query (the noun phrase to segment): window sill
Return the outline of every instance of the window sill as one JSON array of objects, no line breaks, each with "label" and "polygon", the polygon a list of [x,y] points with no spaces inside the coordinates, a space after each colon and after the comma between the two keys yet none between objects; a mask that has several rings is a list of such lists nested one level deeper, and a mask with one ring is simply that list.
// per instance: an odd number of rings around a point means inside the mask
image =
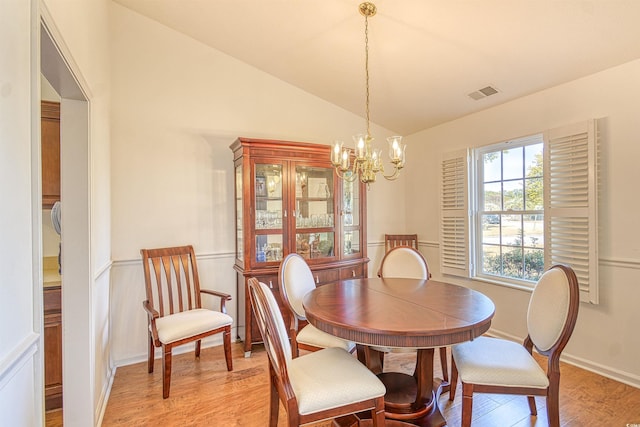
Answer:
[{"label": "window sill", "polygon": [[535,286],[535,283],[518,282],[514,282],[492,278],[484,276],[474,276],[472,280],[490,284],[496,285],[528,292],[531,292]]}]

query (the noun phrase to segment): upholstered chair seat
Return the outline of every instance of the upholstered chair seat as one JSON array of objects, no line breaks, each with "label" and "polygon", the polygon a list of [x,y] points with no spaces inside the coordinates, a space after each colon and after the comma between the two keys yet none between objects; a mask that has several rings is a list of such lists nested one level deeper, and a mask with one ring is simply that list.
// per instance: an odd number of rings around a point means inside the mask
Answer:
[{"label": "upholstered chair seat", "polygon": [[310,324],[308,324],[301,329],[300,329],[296,336],[296,341],[299,345],[313,347],[327,348],[334,347],[341,348],[351,353],[355,350],[355,343],[334,336],[318,329]]},{"label": "upholstered chair seat", "polygon": [[[549,381],[545,372],[535,360],[520,343],[487,337],[480,337],[462,346],[454,346],[452,350],[458,369],[461,382],[468,383],[490,385],[501,385],[515,387],[531,387],[545,389],[549,386]],[[461,365],[464,369],[460,370]]]},{"label": "upholstered chair seat", "polygon": [[233,320],[231,316],[221,312],[214,311],[207,309],[195,309],[177,313],[156,319],[156,327],[159,340],[164,344],[170,343],[207,332],[211,330],[221,328],[232,324]]},{"label": "upholstered chair seat", "polygon": [[354,357],[341,348],[330,347],[320,351],[307,354],[303,357],[299,357],[291,360],[289,366],[289,375],[292,387],[297,400],[300,414],[307,414],[319,412],[354,403],[375,398],[385,394],[385,386],[367,368]]}]

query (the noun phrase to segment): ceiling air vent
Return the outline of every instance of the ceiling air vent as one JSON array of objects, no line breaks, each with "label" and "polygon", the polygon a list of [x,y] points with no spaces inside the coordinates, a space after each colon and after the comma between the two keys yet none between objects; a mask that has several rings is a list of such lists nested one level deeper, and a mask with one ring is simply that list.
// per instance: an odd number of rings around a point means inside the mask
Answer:
[{"label": "ceiling air vent", "polygon": [[468,96],[474,100],[479,100],[498,93],[498,90],[491,86],[487,86],[483,88],[468,94]]}]

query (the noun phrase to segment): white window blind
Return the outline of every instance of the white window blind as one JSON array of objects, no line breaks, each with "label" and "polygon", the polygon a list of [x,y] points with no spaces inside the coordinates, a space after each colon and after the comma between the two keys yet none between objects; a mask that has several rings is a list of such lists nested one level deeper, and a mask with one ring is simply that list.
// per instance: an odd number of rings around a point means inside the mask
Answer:
[{"label": "white window blind", "polygon": [[594,120],[583,122],[550,130],[544,133],[545,146],[544,151],[545,170],[544,175],[545,235],[545,268],[557,263],[569,264],[574,270],[579,282],[581,301],[598,304],[598,246],[597,223],[597,175],[596,124]]},{"label": "white window blind", "polygon": [[470,273],[469,256],[469,195],[468,186],[469,160],[467,149],[443,155],[441,166],[441,216],[440,239],[440,251],[441,273],[446,274],[468,277]]}]

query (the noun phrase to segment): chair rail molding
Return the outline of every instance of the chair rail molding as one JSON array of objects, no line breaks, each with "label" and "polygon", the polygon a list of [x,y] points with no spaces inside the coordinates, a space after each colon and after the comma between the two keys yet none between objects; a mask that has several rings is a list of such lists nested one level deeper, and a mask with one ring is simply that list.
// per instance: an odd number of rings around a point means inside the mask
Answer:
[{"label": "chair rail molding", "polygon": [[38,349],[40,334],[33,332],[31,332],[5,357],[0,362],[0,391],[10,382],[13,377],[27,362],[31,360]]},{"label": "chair rail molding", "polygon": [[[222,259],[231,258],[235,258],[235,252],[231,251],[226,251],[224,252],[220,252],[196,253],[196,260],[200,261],[201,260]],[[110,264],[110,266],[115,267],[127,266],[138,265],[142,266],[142,258],[127,259],[117,260],[113,260]]]}]

